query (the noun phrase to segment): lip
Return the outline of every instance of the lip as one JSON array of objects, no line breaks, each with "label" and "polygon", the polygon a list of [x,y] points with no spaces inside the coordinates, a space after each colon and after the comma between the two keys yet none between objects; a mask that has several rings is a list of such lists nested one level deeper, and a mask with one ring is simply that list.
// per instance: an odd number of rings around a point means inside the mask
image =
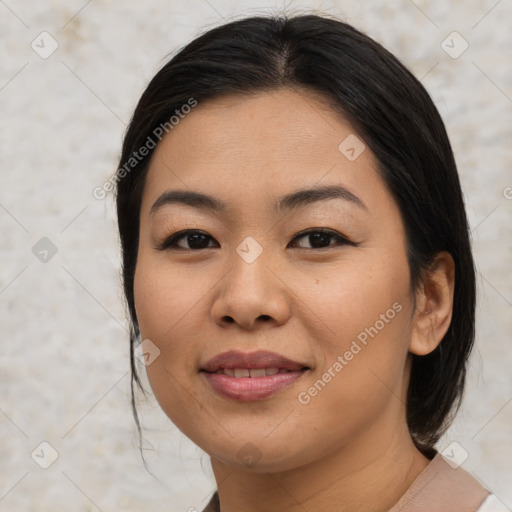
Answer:
[{"label": "lip", "polygon": [[275,367],[292,371],[302,370],[306,365],[289,359],[277,353],[262,350],[253,352],[244,352],[236,350],[231,350],[215,356],[206,362],[201,369],[207,372],[214,372],[220,369],[225,369],[244,368],[253,369]]},{"label": "lip", "polygon": [[[200,372],[209,383],[215,392],[226,398],[243,401],[252,401],[265,399],[296,382],[309,368],[305,365],[275,353],[267,351],[245,352],[232,350],[217,355],[206,362]],[[219,370],[237,368],[257,369],[268,368],[277,368],[288,372],[258,377],[233,377],[223,374],[213,373]]]}]

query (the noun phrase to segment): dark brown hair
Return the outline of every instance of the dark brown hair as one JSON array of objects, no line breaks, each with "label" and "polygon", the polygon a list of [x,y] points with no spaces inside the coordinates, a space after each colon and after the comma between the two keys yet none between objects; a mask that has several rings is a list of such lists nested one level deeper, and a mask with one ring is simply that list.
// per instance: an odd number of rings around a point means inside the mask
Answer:
[{"label": "dark brown hair", "polygon": [[133,392],[134,381],[142,389],[135,365],[133,350],[140,336],[134,304],[133,284],[137,259],[141,197],[153,149],[126,173],[126,162],[143,146],[158,127],[169,121],[170,117],[193,97],[199,104],[222,95],[247,94],[288,87],[315,92],[324,98],[349,121],[377,158],[381,175],[399,207],[407,236],[407,250],[412,290],[416,289],[437,252],[447,250],[454,258],[456,271],[452,321],[446,334],[434,352],[424,356],[413,355],[407,402],[407,423],[416,445],[424,451],[429,451],[448,427],[460,405],[465,381],[467,360],[474,341],[475,309],[475,273],[464,203],[454,157],[442,119],[425,88],[396,58],[378,43],[346,23],[325,15],[251,17],[231,22],[207,31],[184,47],[164,65],[147,86],[136,108],[125,136],[116,181],[117,214],[122,252],[122,277],[130,318],[130,355],[132,375],[132,406],[139,433],[140,429]]}]

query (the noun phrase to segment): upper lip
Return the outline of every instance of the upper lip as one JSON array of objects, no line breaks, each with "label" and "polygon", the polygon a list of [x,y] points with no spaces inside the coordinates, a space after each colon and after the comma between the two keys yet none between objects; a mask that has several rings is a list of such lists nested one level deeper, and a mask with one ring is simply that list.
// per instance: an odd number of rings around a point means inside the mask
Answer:
[{"label": "upper lip", "polygon": [[305,365],[289,359],[279,354],[268,351],[264,351],[244,352],[236,350],[231,350],[219,354],[208,360],[201,369],[208,372],[214,372],[220,369],[240,369],[245,368],[250,369],[275,368],[291,370],[301,370],[307,367]]}]

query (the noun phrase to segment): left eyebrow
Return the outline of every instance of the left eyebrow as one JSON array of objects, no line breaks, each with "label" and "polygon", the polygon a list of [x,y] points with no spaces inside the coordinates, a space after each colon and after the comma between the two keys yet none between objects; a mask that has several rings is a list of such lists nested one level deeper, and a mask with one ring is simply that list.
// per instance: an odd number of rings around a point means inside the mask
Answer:
[{"label": "left eyebrow", "polygon": [[317,187],[299,190],[284,196],[277,201],[276,206],[277,210],[283,211],[287,211],[308,205],[314,202],[335,199],[340,199],[348,201],[361,208],[368,211],[367,207],[361,199],[342,185],[332,185],[330,186]]}]

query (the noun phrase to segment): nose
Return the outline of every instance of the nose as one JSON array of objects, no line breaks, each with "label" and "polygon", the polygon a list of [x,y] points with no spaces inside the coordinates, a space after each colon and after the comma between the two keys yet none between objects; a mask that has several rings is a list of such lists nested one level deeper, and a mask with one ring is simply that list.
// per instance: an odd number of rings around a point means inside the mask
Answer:
[{"label": "nose", "polygon": [[283,324],[289,319],[291,311],[291,300],[289,287],[279,276],[279,272],[271,267],[263,254],[251,263],[246,262],[235,252],[230,261],[232,267],[221,281],[212,305],[211,314],[215,322],[220,326],[225,328],[230,324],[235,324],[246,330],[251,330],[259,326],[278,326]]}]

